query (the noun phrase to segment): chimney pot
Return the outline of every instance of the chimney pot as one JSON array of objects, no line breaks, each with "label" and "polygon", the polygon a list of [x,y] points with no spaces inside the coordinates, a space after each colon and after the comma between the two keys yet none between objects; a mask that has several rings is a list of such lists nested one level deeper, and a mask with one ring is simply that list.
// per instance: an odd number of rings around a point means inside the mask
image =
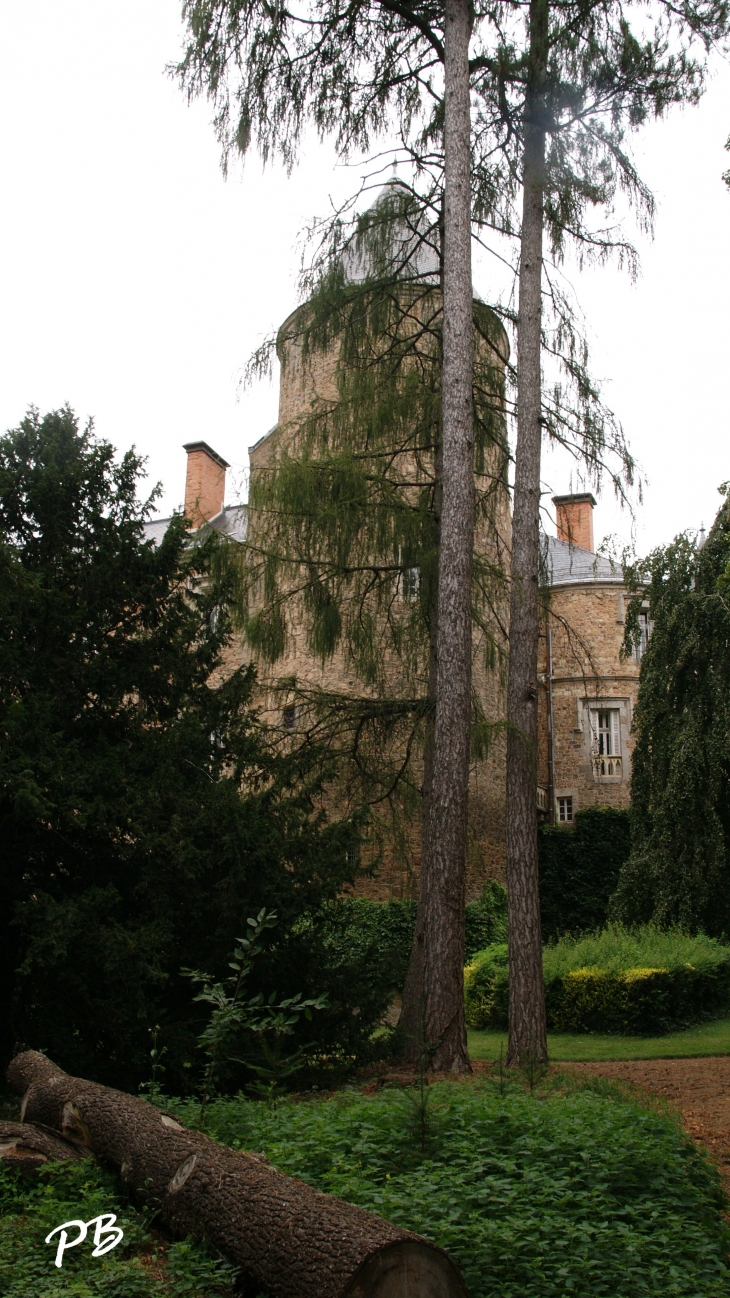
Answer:
[{"label": "chimney pot", "polygon": [[591,492],[553,497],[552,501],[556,508],[558,538],[580,548],[594,553],[593,512],[596,502]]},{"label": "chimney pot", "polygon": [[184,513],[194,530],[218,515],[223,510],[225,494],[225,480],[228,463],[204,441],[196,441],[184,445],[187,455],[187,463]]}]

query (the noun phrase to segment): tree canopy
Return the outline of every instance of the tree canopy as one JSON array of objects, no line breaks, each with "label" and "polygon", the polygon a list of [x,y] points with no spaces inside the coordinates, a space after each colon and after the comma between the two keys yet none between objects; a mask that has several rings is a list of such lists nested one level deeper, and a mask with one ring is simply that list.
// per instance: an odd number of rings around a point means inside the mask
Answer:
[{"label": "tree canopy", "polygon": [[147,1075],[150,1028],[158,1023],[172,1077],[181,1082],[199,1018],[179,969],[185,964],[221,971],[250,914],[265,906],[279,915],[278,951],[260,966],[266,987],[300,990],[301,967],[287,966],[286,941],[296,920],[338,893],[357,868],[347,859],[352,825],[327,823],[316,801],[324,772],[316,754],[274,754],[249,704],[254,675],[249,667],[215,673],[232,633],[233,565],[223,562],[215,535],[190,538],[183,517],[173,517],[159,545],[145,539],[144,528],[155,498],[137,495],[144,464],[132,450],[116,461],[113,448],[65,409],[41,417],[34,411],[0,441],[0,780],[3,1051],[19,1043],[47,1048],[70,1069],[130,1085]]},{"label": "tree canopy", "polygon": [[627,622],[627,650],[639,642],[646,599],[652,631],[642,659],[638,703],[634,714],[635,744],[632,780],[632,854],[622,870],[613,904],[616,917],[628,922],[650,921],[715,934],[730,934],[730,499],[725,500],[704,545],[683,533],[668,546],[656,549],[633,575],[634,583],[647,582],[634,599]]}]

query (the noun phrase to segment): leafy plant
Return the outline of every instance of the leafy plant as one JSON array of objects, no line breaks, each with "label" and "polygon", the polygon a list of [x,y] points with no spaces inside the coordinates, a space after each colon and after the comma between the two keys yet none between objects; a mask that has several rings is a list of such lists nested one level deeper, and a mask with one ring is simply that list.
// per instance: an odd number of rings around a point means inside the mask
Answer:
[{"label": "leafy plant", "polygon": [[[458,1263],[474,1298],[726,1298],[730,1276],[727,1263],[728,1234],[721,1215],[723,1197],[718,1174],[674,1120],[636,1103],[608,1082],[597,1084],[562,1078],[556,1085],[540,1087],[539,1100],[517,1084],[498,1086],[488,1080],[435,1083],[428,1089],[438,1113],[438,1140],[430,1143],[424,1158],[403,1115],[403,1091],[386,1088],[372,1098],[350,1091],[322,1100],[281,1102],[276,1112],[241,1098],[213,1100],[207,1111],[206,1126],[212,1135],[234,1146],[263,1152],[277,1168],[377,1213],[442,1245]],[[196,1114],[193,1104],[172,1105],[183,1121]]]},{"label": "leafy plant", "polygon": [[636,594],[627,611],[625,650],[630,653],[640,635],[639,617],[643,601],[648,599],[653,630],[642,658],[638,702],[634,715],[636,742],[632,763],[631,856],[622,868],[612,906],[613,916],[626,923],[648,922],[722,935],[730,933],[730,601],[727,596],[730,567],[730,497],[723,502],[704,545],[685,533],[654,552],[632,573]]},{"label": "leafy plant", "polygon": [[[65,1298],[185,1298],[232,1298],[236,1269],[199,1243],[184,1239],[171,1244],[152,1232],[149,1217],[131,1204],[119,1177],[89,1159],[81,1163],[47,1164],[36,1177],[29,1177],[0,1166],[0,1295],[4,1298]],[[90,1248],[79,1247],[66,1252],[59,1272],[53,1265],[53,1249],[44,1243],[46,1235],[64,1221],[78,1218],[88,1220],[101,1213],[113,1212],[125,1235],[119,1246],[102,1258],[92,1258]]]},{"label": "leafy plant", "polygon": [[541,923],[543,941],[552,941],[569,934],[574,936],[602,928],[608,922],[610,899],[617,886],[620,870],[630,855],[630,811],[614,808],[592,808],[577,812],[573,828],[544,824],[538,832]]},{"label": "leafy plant", "polygon": [[141,1083],[139,1089],[141,1093],[147,1092],[149,1100],[153,1103],[160,1099],[162,1092],[161,1078],[163,1071],[162,1060],[167,1051],[166,1047],[159,1047],[159,1024],[150,1030],[152,1045],[149,1053],[151,1062],[151,1076],[149,1082]]},{"label": "leafy plant", "polygon": [[245,982],[262,950],[263,933],[277,924],[277,914],[262,909],[254,920],[249,917],[246,937],[239,940],[228,966],[234,971],[232,976],[216,983],[209,975],[196,970],[182,969],[183,975],[202,985],[202,989],[193,1000],[211,1005],[212,1009],[209,1021],[199,1038],[199,1045],[209,1058],[204,1077],[199,1122],[204,1120],[205,1110],[222,1065],[229,1062],[246,1063],[234,1054],[242,1035],[247,1032],[261,1038],[266,1034],[272,1034],[277,1044],[275,1051],[267,1051],[267,1065],[250,1065],[266,1078],[267,1093],[270,1099],[274,1098],[281,1078],[291,1074],[299,1064],[301,1053],[288,1061],[281,1058],[281,1038],[290,1034],[302,1015],[310,1021],[312,1009],[323,1009],[326,1004],[326,996],[303,999],[301,992],[277,1002],[274,990],[265,1001],[262,991],[245,999],[243,995]]},{"label": "leafy plant", "polygon": [[[660,1033],[724,1012],[730,1005],[730,950],[716,940],[702,935],[693,937],[679,931],[666,932],[649,925],[635,932],[611,925],[599,933],[575,939],[565,938],[543,950],[543,971],[549,1027],[559,1032]],[[473,1028],[503,1027],[507,1020],[508,990],[507,946],[495,944],[477,955],[465,971],[466,1018]]]}]

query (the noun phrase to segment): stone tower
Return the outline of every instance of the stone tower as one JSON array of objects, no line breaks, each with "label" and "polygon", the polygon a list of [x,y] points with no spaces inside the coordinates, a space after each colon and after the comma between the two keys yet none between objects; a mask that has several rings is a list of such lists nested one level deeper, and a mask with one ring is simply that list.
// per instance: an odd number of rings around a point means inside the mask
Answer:
[{"label": "stone tower", "polygon": [[[504,738],[505,694],[504,672],[508,599],[505,588],[497,595],[489,612],[490,626],[474,626],[473,692],[492,739],[474,758],[471,769],[468,895],[477,896],[487,878],[504,876],[505,769]],[[277,349],[281,367],[278,425],[249,449],[251,482],[270,471],[284,452],[295,457],[304,426],[314,410],[335,406],[339,399],[338,376],[341,342],[336,338],[324,349],[307,349],[305,343],[310,307],[307,303],[292,313],[279,330]],[[296,703],[276,686],[285,678],[296,678],[298,689],[362,693],[363,683],[354,678],[352,665],[340,651],[322,661],[308,647],[304,618],[295,601],[286,605],[286,647],[282,658],[272,666],[259,662],[259,679],[268,696],[269,720],[277,720],[283,732],[298,725]],[[511,531],[509,499],[501,452],[488,449],[476,481],[478,493],[489,480],[490,505],[477,520],[475,550],[494,572],[507,570]],[[375,899],[416,895],[420,855],[420,813],[416,808],[398,852],[386,846],[375,878],[358,886],[358,890]],[[475,302],[477,356],[492,376],[494,404],[502,408],[501,382],[508,353],[507,338],[497,317],[481,303]],[[407,297],[414,327],[430,328],[441,307],[436,262],[428,262],[421,253],[417,292],[408,285],[400,291]],[[398,657],[393,654],[382,663],[391,696],[407,691]],[[266,517],[249,516],[249,538],[256,544],[257,534],[265,546]],[[394,608],[409,596],[394,583]],[[423,662],[423,679],[427,678],[427,662]]]}]

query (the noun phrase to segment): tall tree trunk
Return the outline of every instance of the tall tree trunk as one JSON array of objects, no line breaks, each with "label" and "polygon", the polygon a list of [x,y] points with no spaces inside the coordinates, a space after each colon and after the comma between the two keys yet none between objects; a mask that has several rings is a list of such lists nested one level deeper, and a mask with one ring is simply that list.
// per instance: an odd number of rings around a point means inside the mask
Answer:
[{"label": "tall tree trunk", "polygon": [[[438,589],[437,572],[429,601],[429,664],[423,759],[420,878],[418,904],[414,934],[403,994],[402,1008],[398,1026],[398,1053],[403,1058],[415,1063],[423,1058],[425,1026],[424,1017],[424,976],[426,941],[426,918],[429,912],[428,892],[431,873],[432,824],[435,714],[437,691]],[[442,505],[442,450],[440,440],[435,457],[434,473],[435,477],[433,507],[436,537],[436,553],[440,554],[440,536]]]},{"label": "tall tree trunk", "polygon": [[508,1064],[547,1061],[547,1050],[539,902],[536,788],[539,611],[538,604],[541,437],[541,343],[543,220],[546,133],[541,111],[540,86],[545,69],[548,0],[531,0],[530,17],[531,84],[526,101],[523,176],[523,197],[517,338],[517,437],[512,538],[508,702],[507,801],[507,868],[509,967],[509,1021]]},{"label": "tall tree trunk", "polygon": [[424,901],[424,1025],[427,1041],[434,1046],[433,1069],[459,1072],[470,1070],[465,1028],[463,986],[466,846],[471,710],[471,670],[472,648],[471,589],[474,524],[473,345],[471,254],[470,101],[468,55],[471,21],[468,0],[446,0],[444,44],[445,70],[442,419],[443,435],[443,496],[439,558],[436,704],[433,747],[433,778],[429,816],[430,859]]}]

